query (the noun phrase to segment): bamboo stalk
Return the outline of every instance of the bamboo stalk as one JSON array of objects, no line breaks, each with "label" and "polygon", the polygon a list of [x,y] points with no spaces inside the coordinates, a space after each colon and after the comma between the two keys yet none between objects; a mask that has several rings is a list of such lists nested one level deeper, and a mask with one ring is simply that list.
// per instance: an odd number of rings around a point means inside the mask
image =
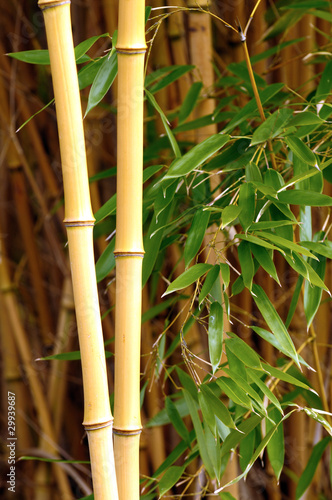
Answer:
[{"label": "bamboo stalk", "polygon": [[143,153],[143,100],[145,40],[144,24],[145,9],[144,1],[133,0],[119,1],[119,25],[117,46],[118,58],[118,138],[116,240],[114,253],[116,257],[116,301],[115,324],[115,384],[114,435],[115,457],[120,500],[134,500],[139,498],[139,442],[141,430],[140,405],[140,340],[141,318],[141,276],[143,251],[142,228],[142,175]]},{"label": "bamboo stalk", "polygon": [[92,234],[94,221],[90,200],[80,99],[71,27],[70,2],[43,0],[38,3],[43,11],[50,58],[58,125],[65,197],[65,223],[67,230],[75,306],[81,354],[84,396],[84,425],[88,437],[95,499],[117,499],[117,490],[115,474],[112,435],[112,416],[109,403],[106,366],[95,272]]}]

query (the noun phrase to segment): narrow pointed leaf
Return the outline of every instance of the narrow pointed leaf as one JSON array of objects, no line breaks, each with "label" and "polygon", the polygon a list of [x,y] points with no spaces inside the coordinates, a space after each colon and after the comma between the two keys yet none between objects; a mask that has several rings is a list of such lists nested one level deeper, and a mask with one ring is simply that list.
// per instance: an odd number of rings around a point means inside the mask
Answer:
[{"label": "narrow pointed leaf", "polygon": [[196,281],[202,276],[208,272],[213,266],[210,264],[206,264],[200,263],[193,266],[187,270],[172,282],[168,287],[166,291],[163,295],[164,296],[175,291],[185,288],[190,285]]},{"label": "narrow pointed leaf", "polygon": [[234,205],[229,205],[222,210],[222,227],[224,228],[236,219],[237,219],[242,209],[240,206]]},{"label": "narrow pointed leaf", "polygon": [[208,336],[209,352],[210,359],[213,373],[217,370],[220,362],[222,352],[223,334],[223,309],[221,305],[217,300],[211,304],[209,316]]},{"label": "narrow pointed leaf", "polygon": [[305,143],[297,137],[293,135],[294,136],[288,136],[285,140],[286,143],[291,150],[298,158],[306,163],[311,166],[315,166],[317,163],[317,159],[315,155]]},{"label": "narrow pointed leaf", "polygon": [[202,82],[194,82],[190,88],[186,96],[180,109],[179,115],[178,118],[179,124],[183,123],[189,116],[193,110],[196,104],[201,90],[203,85]]},{"label": "narrow pointed leaf", "polygon": [[196,212],[189,230],[184,252],[185,265],[188,266],[192,260],[197,254],[200,248],[204,238],[205,232],[207,228],[209,221],[210,217],[210,213],[201,209]]},{"label": "narrow pointed leaf", "polygon": [[269,253],[264,247],[253,244],[250,244],[250,247],[253,254],[255,258],[265,271],[280,285],[280,282],[277,273],[277,271],[272,258]]},{"label": "narrow pointed leaf", "polygon": [[190,448],[190,441],[189,432],[182,419],[175,405],[171,399],[168,396],[165,401],[165,406],[167,414],[172,424],[180,436],[186,443]]},{"label": "narrow pointed leaf", "polygon": [[[279,481],[281,472],[283,468],[285,455],[285,449],[283,428],[282,425],[279,425],[282,419],[282,413],[275,408],[272,408],[269,412],[270,418],[277,424],[277,428],[267,445],[267,452],[271,466],[273,470],[276,477],[277,481]],[[273,423],[268,419],[266,419],[266,430],[267,434],[273,427]]]},{"label": "narrow pointed leaf", "polygon": [[[319,286],[310,285],[306,280],[304,288],[304,294],[303,298],[304,310],[308,329],[311,324],[318,310],[321,300],[323,288]],[[314,267],[313,271],[318,274],[319,278],[323,280],[325,276],[326,262],[326,258],[321,256],[319,261],[313,261],[309,263]]]},{"label": "narrow pointed leaf", "polygon": [[255,215],[255,202],[256,204],[255,195],[255,190],[252,183],[243,183],[240,188],[239,199],[238,203],[241,210],[239,217],[240,222],[244,231],[246,231],[249,227],[254,221]]},{"label": "narrow pointed leaf", "polygon": [[188,174],[199,167],[229,141],[230,137],[227,135],[215,134],[192,148],[180,158],[176,158],[170,166],[168,171],[164,178],[165,179],[180,177]]},{"label": "narrow pointed leaf", "polygon": [[278,193],[278,199],[282,202],[289,204],[297,205],[316,206],[318,207],[323,206],[332,206],[332,198],[330,196],[312,191],[307,191],[295,189],[296,190],[292,190],[282,191]]},{"label": "narrow pointed leaf", "polygon": [[213,414],[223,422],[223,424],[232,429],[237,429],[231,415],[228,409],[222,401],[216,397],[212,390],[205,384],[202,384],[200,387],[201,392],[206,402],[207,406]]},{"label": "narrow pointed leaf", "polygon": [[243,240],[238,247],[238,255],[240,263],[241,269],[241,273],[245,287],[251,290],[252,286],[252,282],[255,270],[254,268],[254,264],[249,243]]},{"label": "narrow pointed leaf", "polygon": [[318,443],[313,447],[310,457],[306,466],[302,474],[299,479],[296,489],[296,500],[302,497],[304,493],[309,486],[313,478],[318,465],[324,451],[328,445],[331,441],[331,437],[327,436]]},{"label": "narrow pointed leaf", "polygon": [[200,305],[204,299],[209,293],[214,284],[218,277],[220,272],[220,268],[218,264],[216,264],[208,272],[201,290],[198,301]]},{"label": "narrow pointed leaf", "polygon": [[101,66],[100,67],[91,87],[88,99],[88,103],[85,115],[86,116],[90,110],[97,106],[106,94],[114,81],[117,74],[117,54],[115,50],[111,51],[110,56],[106,56]]},{"label": "narrow pointed leaf", "polygon": [[250,347],[247,343],[240,338],[235,336],[233,333],[232,336],[233,337],[225,339],[225,343],[227,346],[234,354],[237,357],[247,366],[255,369],[262,370],[261,362],[259,357],[255,350]]},{"label": "narrow pointed leaf", "polygon": [[262,315],[264,319],[276,338],[279,343],[287,354],[299,364],[298,360],[298,356],[296,350],[292,341],[285,327],[283,322],[270,301],[264,291],[260,286],[255,284],[252,288],[252,295],[256,304]]},{"label": "narrow pointed leaf", "polygon": [[159,482],[159,491],[160,497],[162,496],[173,487],[180,478],[185,470],[185,466],[172,466],[167,469],[165,473]]}]

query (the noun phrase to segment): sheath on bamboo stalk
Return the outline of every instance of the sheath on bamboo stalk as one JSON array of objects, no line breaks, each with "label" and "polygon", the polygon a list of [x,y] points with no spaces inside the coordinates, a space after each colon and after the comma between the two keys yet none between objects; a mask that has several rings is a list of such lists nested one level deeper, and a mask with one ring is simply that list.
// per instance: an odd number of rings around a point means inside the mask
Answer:
[{"label": "sheath on bamboo stalk", "polygon": [[134,500],[139,498],[139,442],[141,430],[140,407],[140,336],[141,314],[141,281],[142,259],[144,254],[142,236],[142,173],[143,151],[143,93],[145,42],[145,6],[143,0],[119,0],[119,23],[117,47],[118,58],[118,136],[116,241],[114,253],[116,257],[116,302],[115,325],[115,395],[114,418],[114,436],[115,458],[120,500]]},{"label": "sheath on bamboo stalk", "polygon": [[109,401],[105,356],[96,281],[92,234],[94,221],[90,201],[81,108],[71,27],[70,1],[59,1],[41,0],[39,4],[43,11],[50,58],[59,134],[65,198],[65,224],[67,229],[69,253],[71,268],[82,365],[84,398],[84,425],[88,437],[95,500],[118,498],[115,474],[112,435],[112,418]]}]

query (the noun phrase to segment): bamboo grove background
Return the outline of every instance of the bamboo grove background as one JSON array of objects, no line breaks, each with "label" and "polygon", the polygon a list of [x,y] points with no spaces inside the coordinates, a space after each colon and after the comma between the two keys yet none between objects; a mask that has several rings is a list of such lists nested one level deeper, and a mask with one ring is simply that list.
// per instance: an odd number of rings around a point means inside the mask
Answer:
[{"label": "bamboo grove background", "polygon": [[[20,461],[17,465],[17,499],[61,498],[64,491],[72,490],[72,498],[80,498],[91,493],[87,443],[82,428],[82,384],[80,363],[74,360],[48,361],[39,359],[58,353],[78,351],[78,347],[64,226],[63,195],[55,110],[52,104],[35,116],[20,132],[14,133],[28,118],[52,100],[53,96],[49,67],[30,65],[9,58],[5,53],[47,48],[42,14],[34,0],[12,1],[2,4],[0,54],[0,117],[1,145],[0,154],[1,316],[1,435],[5,435],[7,390],[16,393],[18,454],[52,459],[60,455],[70,462],[64,468],[37,461]],[[158,104],[166,113],[181,106],[193,82],[202,82],[206,98],[194,109],[192,120],[213,113],[223,91],[212,86],[217,75],[233,78],[229,65],[244,60],[243,48],[237,35],[213,17],[200,13],[183,11],[169,17],[159,26],[157,17],[147,25],[148,54],[147,73],[173,65],[193,64],[195,68],[158,93]],[[167,327],[166,348],[172,343],[186,319],[189,305],[184,296],[180,301],[160,298],[168,285],[159,275],[153,275],[143,290],[142,355],[142,419],[144,428],[140,446],[141,478],[148,478],[154,473],[179,442],[179,437],[163,412],[166,396],[172,394],[173,388],[156,350],[156,342]],[[312,53],[320,49],[329,55],[331,48],[331,30],[329,21],[313,16],[309,9],[296,25],[268,41],[261,41],[275,4],[262,0],[248,33],[249,53],[253,56],[280,42],[297,38],[301,40],[285,49],[279,57],[257,61],[253,70],[269,83],[282,82],[296,91],[300,99],[315,87],[315,78],[325,67],[316,60],[311,64]],[[303,472],[313,445],[318,439],[316,425],[303,413],[295,413],[285,424],[285,465],[279,484],[273,477],[269,463],[257,462],[245,482],[241,482],[229,489],[236,499],[295,499],[296,480]],[[84,120],[92,204],[94,213],[115,193],[114,168],[116,164],[116,121],[117,89],[113,86],[100,105],[93,109]],[[110,0],[73,0],[71,9],[75,45],[92,36],[114,32],[117,26],[117,2]],[[331,316],[329,298],[325,293],[315,323],[317,339],[314,350],[307,346],[304,351],[310,364],[320,363],[327,406],[331,409]],[[232,301],[232,330],[269,360],[273,360],[274,352],[268,344],[256,340],[247,327],[259,316],[250,296],[245,290]],[[113,394],[114,276],[114,271],[99,283],[100,300],[106,344],[109,384]],[[285,322],[295,283],[294,274],[280,258],[275,261],[282,288],[260,276],[281,317]],[[201,473],[201,464],[198,459],[189,467],[188,480],[165,494],[175,498],[183,492],[193,498],[212,498],[213,485],[206,484]],[[208,8],[226,22],[235,25],[236,20],[244,26],[254,6],[254,1],[212,1]],[[158,139],[164,132],[162,121],[146,104],[145,147],[150,155],[154,144],[166,164],[170,153]],[[329,498],[329,457],[324,455],[306,498]],[[174,278],[182,272],[179,246],[176,241],[165,252],[160,274]],[[186,338],[189,349],[202,359],[206,358],[207,342],[205,330],[194,322]],[[95,227],[95,250],[97,259],[107,247],[106,237],[115,230],[115,218],[111,217]],[[298,307],[292,323],[293,338],[297,348],[306,342],[307,334],[303,310]],[[218,130],[217,123],[207,127],[181,132],[181,140],[197,144]],[[11,498],[6,486],[7,463],[5,443],[1,442],[1,497]],[[196,2],[154,0],[147,3],[159,9],[152,12],[152,18],[167,11],[158,10],[165,5],[196,7]],[[100,38],[89,52],[92,57],[102,56],[110,47],[110,38]],[[316,210],[313,224],[318,231],[323,225],[328,212]],[[179,350],[175,350],[166,365],[182,363]],[[225,474],[233,478],[238,467],[234,460]],[[331,289],[331,267],[327,263],[326,284]],[[88,88],[82,91],[83,109],[88,105]],[[320,381],[313,372],[310,382],[318,389]],[[243,93],[238,98],[240,107],[247,102]],[[47,441],[46,435],[54,435],[57,444]],[[204,364],[198,359],[200,374],[204,376]],[[326,183],[324,193],[332,195],[330,184]],[[154,421],[165,425],[150,425]]]}]

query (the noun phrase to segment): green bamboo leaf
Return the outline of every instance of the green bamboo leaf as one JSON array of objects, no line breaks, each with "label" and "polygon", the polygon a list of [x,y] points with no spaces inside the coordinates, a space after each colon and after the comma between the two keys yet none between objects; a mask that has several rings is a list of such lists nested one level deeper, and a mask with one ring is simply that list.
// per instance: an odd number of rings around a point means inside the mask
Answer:
[{"label": "green bamboo leaf", "polygon": [[80,90],[81,90],[92,84],[98,73],[98,72],[104,61],[104,57],[99,59],[95,60],[92,61],[88,64],[82,67],[78,72],[78,78],[79,86]]},{"label": "green bamboo leaf", "polygon": [[262,417],[254,413],[253,415],[246,419],[241,422],[238,426],[236,430],[232,430],[225,439],[223,443],[221,452],[222,456],[226,454],[230,451],[236,448],[237,445],[241,443],[241,441],[261,423]]},{"label": "green bamboo leaf", "polygon": [[332,437],[332,428],[329,422],[325,419],[323,415],[325,415],[330,418],[331,417],[331,413],[326,412],[323,410],[316,409],[310,408],[301,408],[309,417],[313,419],[317,422],[321,424]]},{"label": "green bamboo leaf", "polygon": [[240,263],[241,269],[241,273],[245,287],[251,291],[252,286],[252,282],[255,270],[249,242],[243,241],[238,245],[238,255]]},{"label": "green bamboo leaf", "polygon": [[176,158],[180,158],[182,156],[181,153],[180,149],[173,133],[170,128],[168,120],[166,116],[157,102],[154,96],[146,89],[145,90],[145,94],[148,100],[153,107],[159,114],[163,123],[166,133],[173,151]]},{"label": "green bamboo leaf", "polygon": [[188,430],[183,421],[175,405],[172,400],[168,397],[166,397],[165,404],[166,411],[169,418],[172,424],[178,433],[180,437],[184,440],[190,448],[190,438]]},{"label": "green bamboo leaf", "polygon": [[185,466],[172,466],[167,469],[165,473],[159,482],[159,493],[160,497],[161,497],[171,489],[181,477],[185,469]]},{"label": "green bamboo leaf", "polygon": [[296,489],[296,500],[302,497],[302,496],[311,483],[320,460],[322,456],[324,451],[328,445],[331,441],[331,437],[327,436],[324,438],[313,447],[310,457],[306,466],[304,470],[299,479]]},{"label": "green bamboo leaf", "polygon": [[280,285],[280,282],[277,273],[277,271],[272,258],[269,252],[264,247],[260,246],[250,243],[251,252],[252,252],[255,258],[262,268]]},{"label": "green bamboo leaf", "polygon": [[194,82],[190,88],[184,100],[179,113],[178,120],[179,124],[183,123],[186,120],[193,110],[197,102],[200,93],[203,86],[202,82]]},{"label": "green bamboo leaf", "polygon": [[219,482],[222,472],[221,456],[220,445],[220,440],[218,435],[216,436],[211,432],[208,426],[204,426],[205,434],[205,439],[209,456],[212,464],[213,464],[214,474],[214,478],[215,476]]},{"label": "green bamboo leaf", "polygon": [[209,270],[206,277],[200,293],[198,299],[199,305],[199,307],[206,296],[207,296],[214,284],[218,277],[220,272],[220,268],[218,264],[216,264]]},{"label": "green bamboo leaf", "polygon": [[27,63],[31,64],[46,65],[50,65],[49,51],[47,50],[30,50],[28,51],[24,51],[5,54],[17,60]]},{"label": "green bamboo leaf", "polygon": [[309,250],[313,251],[314,252],[327,258],[332,259],[332,246],[328,240],[324,240],[326,241],[317,242],[307,241],[301,241],[300,244]]},{"label": "green bamboo leaf", "polygon": [[225,207],[222,211],[222,227],[224,228],[236,219],[237,219],[242,209],[240,206],[234,205],[230,205]]},{"label": "green bamboo leaf", "polygon": [[303,247],[291,241],[277,235],[263,231],[261,231],[259,235],[266,239],[267,239],[272,242],[276,245],[280,246],[295,252],[312,258],[317,259],[314,255]]},{"label": "green bamboo leaf", "polygon": [[[303,298],[304,310],[307,323],[307,329],[310,326],[317,312],[320,305],[323,289],[321,286],[314,286],[310,284],[306,280],[304,287],[304,293]],[[318,276],[322,280],[324,280],[326,267],[326,258],[321,256],[319,261],[314,261],[310,260],[307,264],[312,266],[313,270]]]},{"label": "green bamboo leaf", "polygon": [[251,230],[261,230],[272,229],[277,227],[281,227],[294,224],[294,221],[288,220],[278,220],[272,221],[266,220],[268,221],[261,221],[251,224],[249,228]]},{"label": "green bamboo leaf", "polygon": [[[94,36],[85,40],[79,44],[75,47],[75,56],[77,62],[90,48],[91,48],[93,44],[101,38],[109,37],[110,38],[108,33],[104,33],[106,34],[98,35]],[[112,38],[112,45],[115,46],[117,37],[117,32],[115,32]]]},{"label": "green bamboo leaf", "polygon": [[193,258],[197,255],[203,241],[206,229],[207,229],[210,217],[210,213],[201,209],[196,211],[191,225],[189,230],[187,239],[184,251],[185,266],[188,267]]},{"label": "green bamboo leaf", "polygon": [[115,213],[116,209],[116,194],[114,194],[94,215],[95,215],[96,223],[100,222],[102,220],[106,217]]},{"label": "green bamboo leaf", "polygon": [[255,196],[255,190],[252,183],[243,183],[240,188],[239,199],[238,203],[241,210],[238,216],[241,224],[244,231],[246,231],[253,222],[255,217],[255,205],[256,201]]},{"label": "green bamboo leaf", "polygon": [[316,206],[318,207],[323,206],[332,206],[332,198],[330,196],[312,191],[307,191],[296,189],[292,190],[282,191],[278,193],[278,199],[282,202],[289,204],[297,205]]},{"label": "green bamboo leaf", "polygon": [[269,243],[262,239],[256,236],[248,234],[236,234],[235,237],[239,239],[244,240],[267,249],[280,251],[283,255],[285,252],[276,246],[270,243]]},{"label": "green bamboo leaf", "polygon": [[292,114],[292,110],[288,108],[282,108],[274,112],[271,116],[270,116],[254,131],[250,145],[252,146],[264,142],[277,136],[282,132],[288,120]]},{"label": "green bamboo leaf", "polygon": [[205,467],[210,477],[214,478],[214,469],[209,455],[205,438],[201,422],[199,418],[195,403],[195,401],[187,390],[183,390],[184,395],[191,417],[196,434],[197,442],[201,457]]},{"label": "green bamboo leaf", "polygon": [[278,399],[277,398],[273,393],[261,379],[254,370],[248,369],[247,373],[252,382],[256,384],[257,386],[262,392],[271,402],[278,410],[282,415],[283,413],[282,408]]},{"label": "green bamboo leaf", "polygon": [[167,173],[164,178],[165,179],[180,177],[188,174],[200,166],[230,140],[230,137],[227,135],[215,134],[192,148],[180,158],[175,159],[170,166]]},{"label": "green bamboo leaf", "polygon": [[211,431],[214,437],[217,433],[217,428],[216,419],[214,414],[209,406],[208,402],[201,391],[200,392],[199,390],[198,395],[199,406],[202,413],[202,416],[205,425],[205,429],[207,426]]},{"label": "green bamboo leaf", "polygon": [[[269,412],[269,417],[274,421],[277,426],[277,430],[275,431],[267,445],[267,452],[269,459],[271,465],[277,480],[279,481],[281,472],[284,464],[285,450],[284,437],[283,428],[280,424],[282,419],[282,413],[278,410],[276,408],[272,408]],[[266,432],[268,433],[274,426],[270,419],[266,419]]]},{"label": "green bamboo leaf", "polygon": [[258,370],[262,370],[261,362],[259,357],[255,350],[253,349],[245,342],[240,338],[230,332],[231,333],[227,333],[232,337],[225,339],[225,343],[229,349],[233,352],[233,354],[237,357],[248,367]]},{"label": "green bamboo leaf", "polygon": [[298,158],[306,163],[311,166],[317,166],[317,159],[315,155],[306,144],[304,144],[302,140],[297,137],[293,135],[294,136],[288,136],[285,140],[286,143],[291,150]]},{"label": "green bamboo leaf", "polygon": [[93,82],[89,94],[87,108],[84,117],[88,114],[88,112],[96,106],[101,101],[108,91],[114,81],[117,74],[117,52],[113,48],[109,55],[105,56],[103,61]]},{"label": "green bamboo leaf", "polygon": [[320,124],[324,122],[318,115],[309,111],[302,111],[296,114],[295,114],[293,118],[288,121],[287,125],[288,127],[295,126],[303,126]]},{"label": "green bamboo leaf", "polygon": [[[254,98],[241,109],[224,129],[224,133],[227,133],[234,129],[239,125],[245,120],[253,117],[254,113],[258,113],[257,104],[255,98]],[[263,105],[267,102],[279,92],[283,88],[284,84],[278,83],[269,85],[266,89],[263,89],[260,93],[260,97],[262,105]]]},{"label": "green bamboo leaf", "polygon": [[[154,94],[172,83],[188,72],[196,67],[192,65],[174,65],[168,67],[162,68],[154,72],[146,77],[145,84],[150,92]],[[158,82],[153,85],[151,84],[158,79]]]},{"label": "green bamboo leaf", "polygon": [[229,265],[224,263],[220,263],[220,268],[223,282],[226,288],[227,288],[230,282],[230,267]]},{"label": "green bamboo leaf", "polygon": [[246,182],[254,181],[262,183],[262,177],[261,172],[259,168],[256,164],[255,162],[251,161],[246,165],[245,170],[245,174]]},{"label": "green bamboo leaf", "polygon": [[293,293],[291,302],[287,316],[285,324],[286,328],[288,329],[294,315],[295,311],[297,307],[298,301],[301,293],[303,281],[303,276],[299,276]]},{"label": "green bamboo leaf", "polygon": [[225,405],[220,399],[216,397],[212,390],[205,384],[201,384],[200,388],[200,392],[201,396],[205,401],[207,407],[212,415],[217,417],[223,424],[232,429],[237,429],[231,415],[228,409]]},{"label": "green bamboo leaf", "polygon": [[250,396],[252,404],[255,409],[257,413],[267,416],[266,408],[265,408],[263,400],[256,390],[254,389],[252,385],[247,382],[247,380],[237,373],[234,372],[230,369],[225,368],[224,366],[223,370],[230,378],[246,395]]},{"label": "green bamboo leaf", "polygon": [[223,334],[223,309],[221,305],[217,300],[211,304],[210,308],[209,319],[208,333],[209,355],[210,359],[213,373],[217,370],[220,362],[222,352]]},{"label": "green bamboo leaf", "polygon": [[113,238],[99,258],[96,264],[96,278],[98,283],[104,279],[115,267],[115,259],[114,254],[115,242],[115,238]]},{"label": "green bamboo leaf", "polygon": [[256,304],[262,315],[264,319],[276,338],[278,342],[282,347],[284,352],[286,352],[299,366],[298,356],[295,348],[293,343],[283,322],[270,301],[262,288],[258,285],[254,284],[252,288],[252,295]]},{"label": "green bamboo leaf", "polygon": [[254,452],[255,443],[256,439],[256,431],[254,428],[254,430],[247,434],[243,439],[240,444],[239,451],[239,463],[242,471],[244,472],[246,469]]},{"label": "green bamboo leaf", "polygon": [[208,272],[213,266],[209,264],[200,263],[193,266],[185,271],[169,285],[166,291],[162,296],[163,297],[168,294],[173,292],[187,287],[196,281],[202,276]]},{"label": "green bamboo leaf", "polygon": [[240,388],[236,382],[230,378],[221,376],[217,379],[217,383],[223,391],[234,403],[239,405],[247,409],[253,410],[251,400],[243,389]]},{"label": "green bamboo leaf", "polygon": [[263,369],[268,373],[275,378],[296,386],[308,390],[312,392],[315,392],[311,387],[304,383],[302,381],[286,372],[265,363],[262,363]]}]

